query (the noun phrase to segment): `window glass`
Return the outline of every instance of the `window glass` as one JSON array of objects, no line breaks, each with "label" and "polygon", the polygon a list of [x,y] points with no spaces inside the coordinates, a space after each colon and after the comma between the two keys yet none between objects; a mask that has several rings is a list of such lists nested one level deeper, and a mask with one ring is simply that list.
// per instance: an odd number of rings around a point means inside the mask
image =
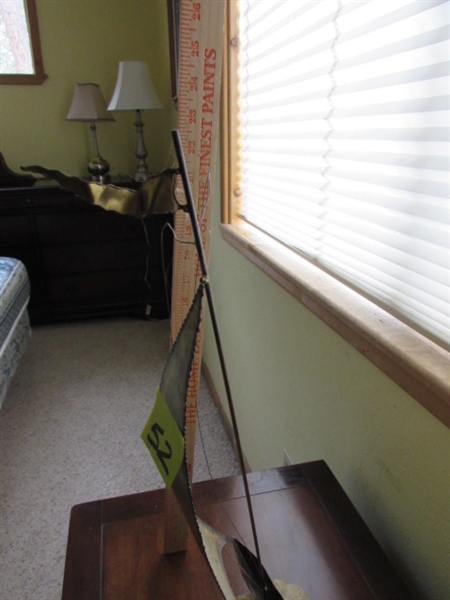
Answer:
[{"label": "window glass", "polygon": [[31,45],[25,9],[23,1],[10,1],[1,3],[0,14],[0,70],[1,74],[34,74],[34,67],[32,62]]},{"label": "window glass", "polygon": [[39,38],[35,0],[9,0],[5,2],[0,2],[0,83],[17,84],[26,84],[41,83],[46,78],[43,69]]}]

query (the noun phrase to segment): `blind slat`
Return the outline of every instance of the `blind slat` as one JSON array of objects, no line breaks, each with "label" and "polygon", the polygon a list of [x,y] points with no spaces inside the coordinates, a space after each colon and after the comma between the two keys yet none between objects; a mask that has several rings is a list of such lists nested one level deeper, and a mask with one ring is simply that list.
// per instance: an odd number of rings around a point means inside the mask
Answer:
[{"label": "blind slat", "polygon": [[408,0],[389,2],[336,0],[331,2],[252,0],[241,0],[241,111],[242,191],[241,216],[344,280],[362,292],[447,346],[449,342],[449,152],[449,3],[441,1],[415,2]]}]

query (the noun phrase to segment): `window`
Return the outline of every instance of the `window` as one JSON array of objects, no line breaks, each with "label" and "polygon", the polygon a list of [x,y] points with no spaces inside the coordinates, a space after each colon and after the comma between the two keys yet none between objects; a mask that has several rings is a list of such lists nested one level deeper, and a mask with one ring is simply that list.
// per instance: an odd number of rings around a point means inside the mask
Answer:
[{"label": "window", "polygon": [[7,84],[41,84],[47,77],[44,72],[41,53],[35,0],[11,0],[0,3],[0,83]]},{"label": "window", "polygon": [[[237,246],[238,235],[246,236],[245,253],[259,255],[254,262],[271,261],[277,254],[293,264],[296,256],[323,273],[327,283],[335,281],[349,290],[349,299],[360,298],[361,306],[370,301],[392,317],[384,356],[373,359],[393,376],[388,366],[394,326],[405,323],[413,338],[423,340],[429,359],[431,346],[437,350],[433,360],[445,381],[440,397],[448,393],[449,295],[449,36],[449,2],[429,0],[425,1],[396,0],[392,2],[329,0],[322,2],[294,0],[229,0],[228,84],[225,99],[228,117],[224,155],[229,156],[227,200],[222,219],[241,227],[239,231],[224,227],[225,237]],[[316,311],[328,322],[341,321],[335,328],[368,355],[379,351],[364,347],[367,331],[354,341],[354,323],[342,325],[341,317],[330,317],[327,298]],[[285,276],[286,287],[292,291],[292,265]],[[271,265],[265,271],[279,271],[279,266]]]}]

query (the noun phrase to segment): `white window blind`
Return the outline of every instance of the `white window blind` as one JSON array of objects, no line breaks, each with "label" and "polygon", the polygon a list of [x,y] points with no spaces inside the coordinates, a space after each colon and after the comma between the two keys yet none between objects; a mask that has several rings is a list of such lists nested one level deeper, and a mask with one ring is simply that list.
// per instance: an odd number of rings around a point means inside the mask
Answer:
[{"label": "white window blind", "polygon": [[240,0],[240,22],[241,188],[242,194],[241,217],[299,252],[413,326],[444,345],[449,344],[449,168],[449,2],[426,0],[313,1],[295,0]]}]

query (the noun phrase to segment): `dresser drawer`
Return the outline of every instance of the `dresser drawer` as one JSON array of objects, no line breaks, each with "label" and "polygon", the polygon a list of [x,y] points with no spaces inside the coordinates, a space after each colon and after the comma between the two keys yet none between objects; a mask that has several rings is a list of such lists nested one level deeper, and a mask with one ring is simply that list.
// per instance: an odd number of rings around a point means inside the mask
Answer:
[{"label": "dresser drawer", "polygon": [[89,272],[97,272],[105,270],[120,270],[128,268],[140,268],[142,273],[145,273],[147,248],[144,240],[117,240],[112,244],[93,242],[86,244],[77,243],[57,246],[57,251],[54,246],[42,246],[42,257],[44,272],[49,275],[65,273],[70,274]]},{"label": "dresser drawer", "polygon": [[145,299],[150,292],[144,280],[144,275],[141,269],[130,269],[123,272],[118,271],[80,274],[73,276],[62,275],[58,277],[52,276],[47,277],[47,287],[48,297],[51,302],[62,303],[69,301],[73,303],[80,301],[92,301],[103,300],[113,298],[116,302],[122,299],[141,300],[145,305]]},{"label": "dresser drawer", "polygon": [[[0,249],[4,247],[23,246],[30,245],[33,241],[33,235],[32,224],[28,215],[14,215],[10,216],[0,216]],[[3,255],[3,250],[0,251]]]},{"label": "dresser drawer", "polygon": [[40,214],[36,216],[36,228],[41,244],[64,244],[72,242],[85,243],[96,241],[110,241],[134,238],[144,238],[143,226],[140,220],[96,207],[87,206],[86,210],[79,212],[73,212],[69,215],[59,214]]}]

